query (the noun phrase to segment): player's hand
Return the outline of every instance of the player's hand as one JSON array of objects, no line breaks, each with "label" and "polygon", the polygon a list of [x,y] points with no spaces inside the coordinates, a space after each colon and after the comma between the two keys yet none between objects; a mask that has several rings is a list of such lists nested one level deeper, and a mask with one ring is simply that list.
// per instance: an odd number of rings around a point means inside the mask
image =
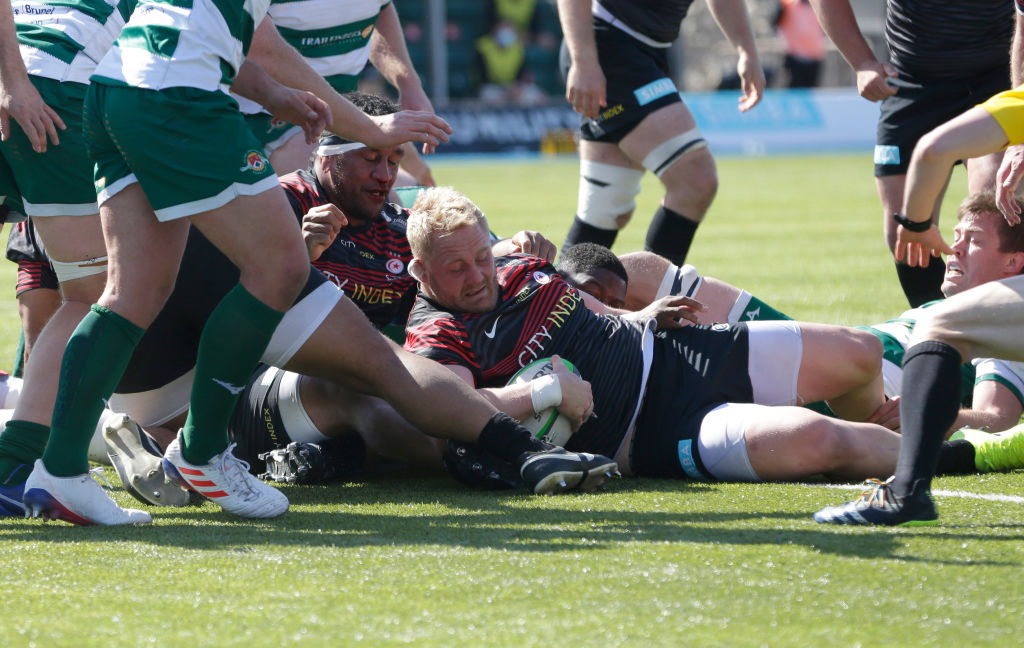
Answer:
[{"label": "player's hand", "polygon": [[738,99],[740,112],[746,112],[758,104],[762,97],[766,86],[766,78],[757,58],[752,58],[741,52],[739,58],[737,69],[741,83],[742,96]]},{"label": "player's hand", "polygon": [[594,407],[591,384],[568,369],[559,356],[553,355],[551,360],[554,373],[558,378],[562,394],[562,402],[556,409],[563,415],[569,418],[574,432],[593,415]]},{"label": "player's hand", "polygon": [[368,134],[365,143],[372,148],[388,148],[401,145],[408,141],[423,142],[422,153],[427,154],[433,153],[437,145],[449,141],[449,136],[453,132],[451,126],[443,119],[432,112],[424,111],[403,111],[387,115],[370,117],[381,131],[377,134]]},{"label": "player's hand", "polygon": [[327,103],[320,99],[312,93],[283,86],[278,86],[269,96],[269,105],[265,106],[272,115],[277,118],[301,127],[304,132],[306,144],[315,144],[323,131],[332,120],[331,111]]},{"label": "player's hand", "polygon": [[519,252],[541,258],[552,263],[557,253],[557,247],[539,232],[524,230],[515,234],[510,238],[496,244],[504,244],[506,251],[502,254],[496,256]]},{"label": "player's hand", "polygon": [[912,267],[927,267],[931,257],[938,257],[942,254],[952,254],[953,250],[943,240],[937,226],[933,225],[925,232],[911,232],[902,226],[897,227],[897,238],[894,255],[897,262],[900,262]]},{"label": "player's hand", "polygon": [[874,423],[896,432],[900,432],[900,422],[899,397],[897,396],[887,400],[871,415],[865,421],[869,423]]},{"label": "player's hand", "polygon": [[655,320],[658,328],[680,328],[688,323],[698,323],[698,313],[707,311],[707,307],[693,298],[675,295],[668,295],[653,302],[642,310],[623,315],[624,318],[638,321]]},{"label": "player's hand", "polygon": [[873,61],[856,70],[857,86],[861,96],[873,102],[880,101],[897,93],[897,89],[887,82],[887,78],[899,76],[897,70],[889,63],[884,63],[877,61]]},{"label": "player's hand", "polygon": [[574,61],[569,70],[566,82],[566,98],[575,111],[590,119],[597,118],[602,108],[606,107],[606,80],[602,70],[596,62],[586,63]]},{"label": "player's hand", "polygon": [[1021,179],[1024,175],[1024,145],[1015,145],[1006,149],[997,173],[995,190],[997,205],[1007,223],[1012,226],[1021,223],[1020,210],[1014,197]]},{"label": "player's hand", "polygon": [[10,120],[13,118],[19,124],[37,153],[46,152],[48,138],[53,145],[59,145],[58,129],[63,130],[67,128],[58,114],[44,102],[35,87],[26,76],[0,87],[0,140],[7,141],[11,134]]},{"label": "player's hand", "polygon": [[348,224],[347,218],[341,210],[334,204],[328,204],[313,207],[303,216],[302,225],[302,233],[311,261],[317,260],[326,249],[333,243],[341,228]]}]

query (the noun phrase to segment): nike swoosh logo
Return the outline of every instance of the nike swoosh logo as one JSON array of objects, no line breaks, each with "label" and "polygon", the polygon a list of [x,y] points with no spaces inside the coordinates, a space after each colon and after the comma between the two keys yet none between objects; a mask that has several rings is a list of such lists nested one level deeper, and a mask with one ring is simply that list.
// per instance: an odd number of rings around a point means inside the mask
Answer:
[{"label": "nike swoosh logo", "polygon": [[230,383],[213,378],[211,380],[224,388],[234,395],[238,395],[244,389],[244,385],[242,386],[236,386]]},{"label": "nike swoosh logo", "polygon": [[496,327],[499,320],[501,316],[499,315],[495,320],[492,326],[489,331],[485,331],[484,334],[487,338],[493,339],[495,335],[496,331]]}]

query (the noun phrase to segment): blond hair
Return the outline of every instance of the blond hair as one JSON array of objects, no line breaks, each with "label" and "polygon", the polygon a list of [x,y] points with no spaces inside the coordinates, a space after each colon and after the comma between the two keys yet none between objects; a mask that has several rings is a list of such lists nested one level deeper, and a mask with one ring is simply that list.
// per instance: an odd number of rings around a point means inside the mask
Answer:
[{"label": "blond hair", "polygon": [[427,259],[431,254],[435,237],[443,237],[463,227],[475,225],[489,232],[486,218],[483,213],[469,198],[450,187],[432,187],[421,190],[410,211],[407,227],[407,235],[414,258]]}]

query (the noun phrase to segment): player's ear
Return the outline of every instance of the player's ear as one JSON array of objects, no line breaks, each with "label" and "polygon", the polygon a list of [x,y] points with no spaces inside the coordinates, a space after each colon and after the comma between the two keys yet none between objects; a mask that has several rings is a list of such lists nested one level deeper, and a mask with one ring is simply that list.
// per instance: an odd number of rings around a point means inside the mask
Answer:
[{"label": "player's ear", "polygon": [[1022,274],[1024,274],[1024,252],[1016,252],[1009,255],[1006,260],[1005,271],[1006,276],[1012,276]]},{"label": "player's ear", "polygon": [[421,282],[424,274],[424,267],[422,261],[417,258],[413,258],[408,267],[408,272],[416,281]]}]

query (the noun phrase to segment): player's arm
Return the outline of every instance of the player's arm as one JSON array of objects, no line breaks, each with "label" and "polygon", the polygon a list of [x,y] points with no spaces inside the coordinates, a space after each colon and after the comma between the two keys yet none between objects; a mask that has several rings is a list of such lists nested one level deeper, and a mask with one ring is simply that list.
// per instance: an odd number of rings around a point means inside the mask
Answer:
[{"label": "player's arm", "polygon": [[823,29],[855,72],[857,77],[858,90],[862,97],[871,101],[879,101],[896,93],[896,89],[886,82],[887,77],[897,77],[897,71],[890,63],[878,61],[859,28],[849,0],[810,0]]},{"label": "player's arm", "polygon": [[590,0],[557,0],[558,12],[563,34],[571,59],[571,63],[566,82],[566,98],[575,110],[588,118],[596,118],[601,108],[606,107],[606,79],[600,66],[593,29]]},{"label": "player's arm", "polygon": [[233,83],[233,89],[239,94],[255,101],[268,110],[273,116],[302,127],[307,143],[313,144],[331,119],[331,111],[327,104],[312,93],[282,85],[256,63],[246,58],[238,72]]},{"label": "player's arm", "polygon": [[382,8],[376,22],[375,29],[370,41],[370,61],[383,77],[399,91],[399,103],[404,109],[434,112],[433,107],[423,88],[421,81],[415,70],[408,52],[398,14],[393,1]]},{"label": "player's arm", "polygon": [[737,69],[741,83],[742,96],[739,101],[739,110],[744,112],[755,106],[762,98],[766,84],[764,72],[761,66],[744,0],[708,0],[708,6],[721,31],[737,51],[738,57]]},{"label": "player's arm", "polygon": [[700,323],[697,313],[704,312],[708,309],[700,302],[690,297],[670,295],[657,299],[646,307],[637,311],[627,311],[610,307],[585,291],[579,291],[586,306],[592,311],[599,314],[614,315],[637,321],[655,320],[658,328],[678,328],[684,326],[688,323]]},{"label": "player's arm", "polygon": [[272,77],[292,87],[310,92],[326,101],[331,111],[331,121],[328,125],[329,130],[349,139],[362,142],[373,148],[389,148],[410,141],[422,142],[431,149],[438,144],[447,141],[451,128],[444,120],[434,114],[422,111],[407,111],[379,117],[369,117],[334,90],[323,77],[310,67],[298,52],[284,40],[270,19],[265,18],[256,29],[247,58],[258,64]]},{"label": "player's arm", "polygon": [[55,145],[59,145],[58,129],[66,129],[65,124],[56,112],[44,103],[37,90],[29,79],[20,52],[10,0],[0,0],[0,140],[6,141],[10,136],[10,118],[16,120],[29,139],[35,152],[45,152],[48,138]]},{"label": "player's arm", "polygon": [[[577,429],[585,420],[584,416],[591,411],[593,400],[590,383],[568,370],[562,362],[555,360],[558,356],[553,356],[554,379],[547,376],[525,383],[520,383],[494,388],[478,388],[476,392],[498,409],[519,420],[553,407],[572,421],[573,429]],[[472,374],[468,368],[457,365],[445,365],[469,385],[476,386]]]},{"label": "player's arm", "polygon": [[1002,383],[992,380],[984,380],[975,386],[972,399],[972,409],[961,409],[955,423],[946,436],[963,426],[979,429],[986,429],[993,432],[1005,430],[1018,424],[1024,407],[1016,394]]},{"label": "player's arm", "polygon": [[[998,170],[996,180],[996,202],[1008,223],[1014,225],[1020,222],[1018,207],[1014,198],[1017,188],[1024,173],[1024,144],[1017,144],[1006,149]],[[1020,4],[1015,15],[1015,27],[1011,50],[1011,87],[1016,88],[1024,84],[1024,14],[1020,14]]]}]

